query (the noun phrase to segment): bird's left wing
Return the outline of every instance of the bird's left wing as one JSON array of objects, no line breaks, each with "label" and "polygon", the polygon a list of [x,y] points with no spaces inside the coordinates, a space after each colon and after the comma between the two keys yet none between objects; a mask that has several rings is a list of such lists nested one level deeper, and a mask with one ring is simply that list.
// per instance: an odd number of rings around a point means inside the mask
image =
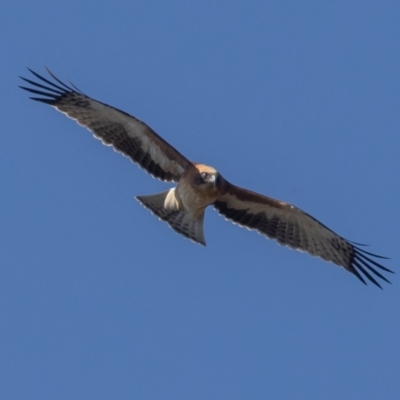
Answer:
[{"label": "bird's left wing", "polygon": [[35,87],[22,87],[20,88],[43,97],[32,97],[32,99],[51,105],[93,132],[94,136],[100,139],[104,144],[113,146],[115,150],[120,152],[142,167],[149,173],[160,180],[177,182],[185,169],[192,166],[191,162],[187,159],[142,121],[122,111],[93,99],[80,92],[77,88],[68,86],[57,78],[48,70],[49,74],[57,83],[52,82],[29,69],[32,74],[41,81],[37,82],[21,77],[25,81]]},{"label": "bird's left wing", "polygon": [[367,252],[357,247],[352,243],[338,235],[311,216],[294,206],[233,185],[226,181],[224,193],[214,204],[215,209],[226,218],[244,227],[255,230],[271,239],[276,239],[279,244],[288,246],[294,249],[300,250],[334,263],[344,268],[358,277],[362,282],[366,283],[361,273],[377,286],[381,287],[373,275],[378,277],[390,283],[379,271],[393,272],[370,257],[385,258]]}]

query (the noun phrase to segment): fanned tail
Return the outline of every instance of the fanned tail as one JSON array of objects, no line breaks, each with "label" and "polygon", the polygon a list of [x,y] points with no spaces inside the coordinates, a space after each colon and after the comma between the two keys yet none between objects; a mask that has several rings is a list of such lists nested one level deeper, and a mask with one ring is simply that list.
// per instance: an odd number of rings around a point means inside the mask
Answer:
[{"label": "fanned tail", "polygon": [[146,196],[136,196],[136,199],[147,208],[155,215],[162,220],[167,222],[176,232],[186,237],[199,244],[206,245],[203,228],[204,218],[204,210],[200,216],[194,219],[191,213],[185,210],[179,208],[179,204],[175,197],[175,189],[171,189],[157,194]]}]

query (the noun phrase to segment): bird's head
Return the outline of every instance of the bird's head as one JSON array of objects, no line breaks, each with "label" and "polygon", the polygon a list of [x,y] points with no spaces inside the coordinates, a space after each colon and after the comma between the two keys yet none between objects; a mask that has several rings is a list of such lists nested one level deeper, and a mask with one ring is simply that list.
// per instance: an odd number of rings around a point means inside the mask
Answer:
[{"label": "bird's head", "polygon": [[201,164],[197,164],[196,167],[198,171],[198,173],[196,177],[196,184],[201,187],[205,187],[209,188],[214,187],[218,187],[219,184],[221,179],[219,172],[212,167]]}]

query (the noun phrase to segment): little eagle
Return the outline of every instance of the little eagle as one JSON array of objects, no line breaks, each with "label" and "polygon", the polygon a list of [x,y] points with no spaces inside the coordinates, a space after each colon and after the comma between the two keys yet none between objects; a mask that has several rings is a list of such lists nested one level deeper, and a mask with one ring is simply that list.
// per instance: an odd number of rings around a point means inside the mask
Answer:
[{"label": "little eagle", "polygon": [[139,202],[162,220],[167,222],[176,232],[202,245],[206,244],[203,229],[204,213],[207,206],[212,206],[227,219],[243,227],[256,231],[265,236],[291,248],[306,252],[342,267],[356,276],[365,284],[367,279],[381,288],[375,276],[389,283],[391,282],[379,271],[394,273],[372,258],[386,258],[366,251],[335,233],[310,215],[292,205],[234,185],[228,181],[213,167],[190,161],[162,138],[145,123],[123,111],[93,99],[83,93],[72,84],[68,86],[47,70],[54,82],[29,69],[39,82],[20,77],[34,87],[19,87],[42,97],[31,97],[31,99],[51,105],[89,130],[106,145],[110,146],[136,163],[154,177],[163,181],[176,182],[176,187],[157,194],[136,197]]}]

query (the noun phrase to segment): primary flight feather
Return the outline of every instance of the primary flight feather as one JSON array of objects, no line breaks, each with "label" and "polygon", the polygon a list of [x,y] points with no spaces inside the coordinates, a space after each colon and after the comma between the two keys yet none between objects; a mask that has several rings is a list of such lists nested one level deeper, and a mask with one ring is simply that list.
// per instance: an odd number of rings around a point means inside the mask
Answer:
[{"label": "primary flight feather", "polygon": [[390,282],[382,273],[393,272],[373,259],[386,258],[365,251],[332,231],[314,218],[293,205],[235,186],[222,177],[220,173],[212,167],[191,162],[142,121],[122,111],[87,96],[72,85],[68,86],[47,70],[54,82],[28,69],[39,81],[21,78],[33,87],[20,87],[39,96],[30,98],[50,105],[89,129],[98,139],[128,157],[153,176],[164,181],[172,181],[177,183],[176,187],[155,195],[137,196],[138,200],[155,215],[169,224],[174,230],[195,242],[205,245],[203,226],[205,208],[210,205],[226,218],[244,227],[255,230],[271,239],[276,239],[279,243],[334,263],[344,268],[355,275],[365,284],[365,278],[381,288],[377,278]]}]

